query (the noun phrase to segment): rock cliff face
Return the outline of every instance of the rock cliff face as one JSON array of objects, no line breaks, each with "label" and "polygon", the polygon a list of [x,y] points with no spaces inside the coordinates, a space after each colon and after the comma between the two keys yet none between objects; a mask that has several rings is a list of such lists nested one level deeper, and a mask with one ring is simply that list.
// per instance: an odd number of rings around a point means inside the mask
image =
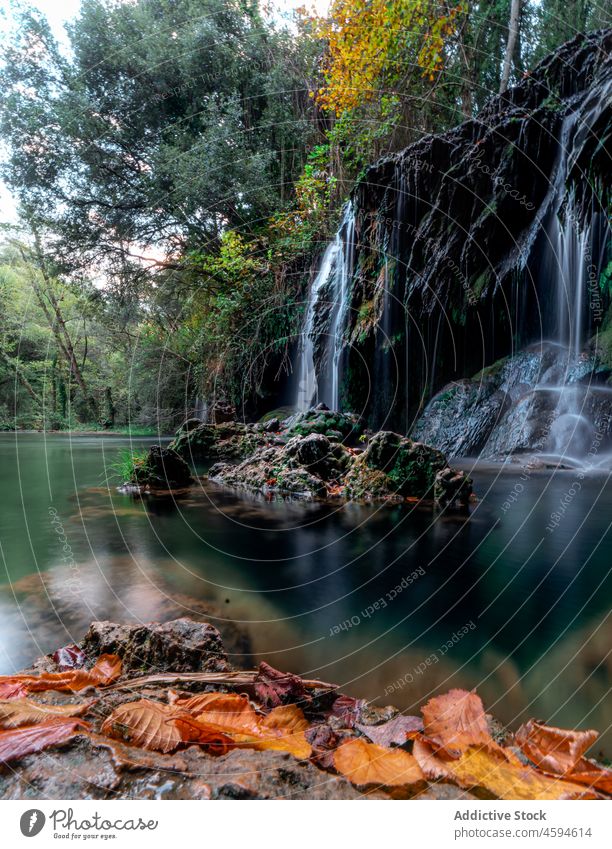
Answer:
[{"label": "rock cliff face", "polygon": [[[476,451],[488,441],[498,418],[509,413],[518,401],[526,363],[539,359],[529,379],[537,384],[550,363],[549,348],[537,357],[521,353],[515,376],[510,357],[541,340],[551,340],[564,350],[567,369],[575,372],[579,359],[588,359],[593,380],[605,383],[612,360],[608,344],[612,249],[608,224],[612,77],[612,30],[577,36],[537,66],[517,87],[491,100],[479,116],[442,135],[428,137],[371,167],[357,186],[339,232],[345,234],[337,278],[317,287],[340,301],[327,311],[313,302],[312,346],[319,400],[334,403],[326,388],[335,385],[339,408],[364,414],[368,426],[410,433],[429,400],[451,380],[467,379],[505,359],[504,379],[487,383],[486,403],[468,423],[462,451]],[[418,438],[446,451],[456,443],[452,430],[428,427],[422,421],[417,424]],[[474,386],[460,385],[454,394],[461,398],[453,413],[464,416]],[[320,341],[338,333],[335,356],[316,354],[331,347]],[[515,441],[531,448],[532,439]],[[563,356],[556,364],[563,373]],[[563,374],[554,385],[564,385]]]}]

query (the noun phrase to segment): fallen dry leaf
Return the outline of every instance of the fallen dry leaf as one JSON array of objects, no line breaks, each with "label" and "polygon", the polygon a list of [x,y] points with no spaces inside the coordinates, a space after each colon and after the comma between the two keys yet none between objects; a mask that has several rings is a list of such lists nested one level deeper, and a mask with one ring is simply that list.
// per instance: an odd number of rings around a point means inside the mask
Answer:
[{"label": "fallen dry leaf", "polygon": [[86,659],[85,655],[79,647],[73,644],[62,647],[53,653],[53,658],[58,667],[61,671],[78,668],[82,668],[85,663]]},{"label": "fallen dry leaf", "polygon": [[519,728],[515,735],[516,743],[530,760],[539,767],[547,771],[563,775],[580,769],[580,764],[587,749],[594,743],[598,736],[598,732],[593,730],[581,731],[566,730],[546,725],[535,720],[530,720]]},{"label": "fallen dry leaf", "polygon": [[43,673],[39,676],[25,675],[0,676],[0,697],[7,699],[16,697],[8,694],[14,691],[21,695],[49,690],[75,692],[91,686],[106,686],[116,680],[121,673],[122,664],[120,658],[115,655],[106,654],[101,656],[91,670],[75,669],[57,673]]},{"label": "fallen dry leaf", "polygon": [[343,695],[339,695],[334,701],[328,715],[340,719],[347,728],[353,728],[357,720],[360,716],[362,708],[365,706],[365,700]]},{"label": "fallen dry leaf", "polygon": [[90,726],[81,720],[74,718],[59,718],[35,725],[0,731],[0,763],[7,763],[21,758],[29,754],[40,752],[47,747],[63,743],[77,735],[90,730]]},{"label": "fallen dry leaf", "polygon": [[22,698],[26,696],[28,691],[24,681],[17,681],[10,679],[12,680],[0,680],[0,699],[5,700]]},{"label": "fallen dry leaf", "polygon": [[597,791],[612,795],[612,770],[604,768],[585,759],[584,761],[585,767],[583,771],[573,772],[567,776],[570,781],[585,785]]},{"label": "fallen dry leaf", "polygon": [[289,705],[275,708],[265,717],[258,715],[246,696],[221,693],[208,693],[175,702],[175,705],[192,714],[200,727],[207,731],[220,731],[230,736],[235,744],[258,749],[271,749],[288,751],[298,758],[305,759],[311,755],[311,747],[305,737],[304,732],[309,725],[300,708],[294,705]]},{"label": "fallen dry leaf", "polygon": [[419,717],[411,716],[405,716],[401,714],[382,724],[373,726],[368,726],[356,723],[355,727],[371,740],[375,744],[385,747],[389,747],[393,744],[398,745],[402,745],[423,731],[423,722]]},{"label": "fallen dry leaf", "polygon": [[106,719],[101,728],[102,733],[143,748],[164,753],[174,752],[182,743],[197,743],[208,746],[218,752],[227,751],[227,744],[232,741],[226,736],[220,733],[205,735],[189,714],[177,707],[145,699],[121,705]]},{"label": "fallen dry leaf", "polygon": [[443,695],[432,698],[421,709],[424,720],[424,734],[450,754],[458,754],[465,751],[469,746],[496,745],[491,737],[481,699],[474,693],[458,689],[454,689]]},{"label": "fallen dry leaf", "polygon": [[341,743],[348,739],[353,739],[349,730],[342,730],[332,729],[328,724],[312,725],[305,733],[305,737],[312,747],[312,757],[317,764],[324,769],[330,769],[334,766],[333,762],[335,751]]},{"label": "fallen dry leaf", "polygon": [[285,673],[277,670],[265,662],[261,662],[254,684],[255,695],[260,702],[269,707],[278,707],[290,700],[294,702],[303,701],[311,701],[311,697],[305,688],[303,680],[298,676],[291,673]]},{"label": "fallen dry leaf", "polygon": [[530,760],[542,770],[550,774],[563,776],[569,780],[590,786],[609,794],[612,794],[612,770],[603,768],[583,756],[598,737],[598,732],[593,730],[580,731],[568,730],[546,725],[535,720],[530,720],[519,728],[515,736],[516,743]]},{"label": "fallen dry leaf", "polygon": [[426,780],[422,770],[412,755],[400,749],[390,750],[361,739],[354,739],[344,743],[335,751],[334,764],[337,771],[346,776],[354,784],[361,786],[372,784],[387,786],[404,786]]},{"label": "fallen dry leaf", "polygon": [[93,702],[86,702],[78,704],[57,705],[41,703],[27,698],[0,700],[0,728],[6,729],[29,725],[39,724],[54,718],[76,717],[81,716],[90,708]]},{"label": "fallen dry leaf", "polygon": [[508,800],[529,799],[533,800],[583,798],[594,798],[595,794],[590,793],[586,788],[564,779],[545,775],[530,767],[524,765],[513,753],[506,749],[485,747],[469,747],[456,759],[435,753],[430,742],[417,739],[413,745],[413,754],[427,778],[451,780],[466,789],[482,787],[498,798]]}]

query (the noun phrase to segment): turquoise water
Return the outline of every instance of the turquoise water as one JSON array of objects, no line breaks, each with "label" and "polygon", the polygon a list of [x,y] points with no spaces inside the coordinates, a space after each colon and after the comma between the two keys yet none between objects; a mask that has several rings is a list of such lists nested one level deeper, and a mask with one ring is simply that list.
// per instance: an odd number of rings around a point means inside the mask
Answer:
[{"label": "turquoise water", "polygon": [[2,433],[0,437],[0,536],[2,569],[0,663],[3,672],[18,669],[38,655],[79,637],[90,620],[98,618],[141,620],[188,614],[199,602],[214,605],[213,623],[235,620],[250,632],[255,654],[282,668],[340,683],[347,692],[412,709],[431,694],[456,686],[476,687],[491,711],[510,724],[533,715],[557,724],[606,729],[612,722],[610,644],[612,483],[606,475],[584,476],[576,487],[577,473],[476,467],[471,471],[479,498],[468,518],[435,518],[429,510],[403,505],[310,504],[241,496],[204,481],[177,499],[135,499],[119,494],[107,471],[122,447],[144,448],[151,439]]}]

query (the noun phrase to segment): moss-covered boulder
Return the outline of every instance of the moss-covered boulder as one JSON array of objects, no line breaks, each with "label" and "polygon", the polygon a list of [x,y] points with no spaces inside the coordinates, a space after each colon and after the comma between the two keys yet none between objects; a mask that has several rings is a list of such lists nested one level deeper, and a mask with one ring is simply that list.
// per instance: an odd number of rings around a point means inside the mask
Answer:
[{"label": "moss-covered boulder", "polygon": [[445,457],[441,452],[391,432],[381,432],[374,435],[364,451],[351,448],[322,434],[312,433],[305,436],[296,435],[283,445],[259,449],[239,464],[220,463],[210,468],[209,477],[218,483],[259,492],[302,496],[306,498],[343,497],[352,500],[402,500],[409,497],[428,499],[442,506],[453,504],[467,505],[471,491],[471,481],[463,473],[449,468]]},{"label": "moss-covered boulder", "polygon": [[161,490],[182,488],[188,486],[194,481],[190,468],[183,458],[173,450],[159,445],[154,445],[149,450],[145,458],[134,462],[129,483],[141,487]]},{"label": "moss-covered boulder", "polygon": [[362,432],[362,426],[357,415],[330,410],[322,404],[315,408],[295,415],[286,420],[285,433],[289,436],[299,435],[304,436],[311,434],[321,434],[333,439],[340,439],[351,442],[357,440]]},{"label": "moss-covered boulder", "polygon": [[227,422],[219,424],[200,423],[197,427],[181,428],[170,445],[171,448],[184,458],[197,461],[234,460],[243,458],[253,453],[256,449],[265,445],[270,441],[271,436],[261,426],[236,422]]},{"label": "moss-covered boulder", "polygon": [[345,447],[321,434],[310,434],[306,437],[294,436],[284,445],[259,449],[251,456],[237,465],[226,463],[217,464],[210,469],[208,478],[227,485],[262,492],[276,492],[311,498],[327,498],[334,488],[340,487],[343,476],[349,463],[350,453]]},{"label": "moss-covered boulder", "polygon": [[436,489],[437,476],[446,471],[450,471],[453,478],[458,477],[463,485],[455,487],[456,492],[466,502],[471,492],[471,483],[462,473],[449,470],[445,456],[440,451],[392,432],[382,431],[372,437],[365,451],[354,459],[345,479],[345,494],[351,499],[376,499],[393,497],[408,498],[430,498],[434,500],[443,495],[442,501],[447,504],[450,500],[450,486],[447,493],[441,483]]}]

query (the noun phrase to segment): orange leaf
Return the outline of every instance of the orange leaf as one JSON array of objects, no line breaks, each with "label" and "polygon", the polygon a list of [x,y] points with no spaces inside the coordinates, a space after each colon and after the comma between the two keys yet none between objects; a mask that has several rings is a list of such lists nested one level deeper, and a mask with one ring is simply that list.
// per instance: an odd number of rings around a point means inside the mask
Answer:
[{"label": "orange leaf", "polygon": [[57,718],[75,717],[83,715],[91,706],[94,702],[87,702],[76,704],[59,705],[42,703],[26,698],[0,700],[0,728],[14,728],[25,725],[39,724]]},{"label": "orange leaf", "polygon": [[567,730],[545,725],[535,720],[530,720],[519,728],[515,736],[517,744],[528,758],[542,770],[557,775],[562,775],[569,780],[590,786],[612,795],[612,771],[604,768],[584,757],[585,753],[598,737],[598,732],[593,730],[581,731]]},{"label": "orange leaf", "polygon": [[60,744],[85,731],[90,731],[90,726],[81,720],[73,718],[60,718],[33,725],[4,731],[0,731],[0,763],[7,763],[21,758],[26,755],[38,752],[50,746]]},{"label": "orange leaf", "polygon": [[573,772],[567,776],[573,782],[586,785],[593,789],[612,795],[612,771],[604,768],[585,759],[581,762],[585,765],[584,771],[577,772]]},{"label": "orange leaf", "polygon": [[[102,733],[150,750],[166,753],[174,751],[181,743],[196,742],[205,742],[200,730],[189,715],[177,707],[145,699],[120,705],[105,721],[101,728]],[[224,743],[220,735],[216,735],[216,743]]]},{"label": "orange leaf", "polygon": [[43,673],[39,676],[27,675],[0,676],[0,694],[5,698],[12,698],[34,692],[41,692],[49,690],[76,692],[90,686],[106,686],[118,678],[121,673],[122,664],[120,658],[115,655],[106,654],[101,656],[91,670],[76,669],[57,673]]},{"label": "orange leaf", "polygon": [[452,781],[465,788],[482,787],[498,798],[508,800],[533,799],[537,800],[579,798],[594,798],[595,794],[591,793],[582,786],[563,779],[544,775],[532,768],[523,765],[513,753],[500,747],[495,749],[487,748],[468,747],[458,759],[447,758],[436,756],[430,743],[424,740],[415,740],[413,747],[413,754],[426,776],[432,779],[444,778]]},{"label": "orange leaf", "polygon": [[424,732],[432,740],[451,754],[458,754],[465,751],[471,745],[496,745],[490,735],[482,702],[479,696],[464,690],[454,689],[443,695],[433,698],[421,708],[424,719]]},{"label": "orange leaf", "polygon": [[336,751],[334,757],[334,767],[354,784],[361,786],[372,784],[388,786],[403,786],[416,783],[424,780],[423,772],[412,755],[400,749],[390,750],[361,739],[354,739],[343,743]]},{"label": "orange leaf", "polygon": [[592,730],[582,731],[567,730],[545,725],[535,720],[530,720],[520,727],[515,735],[516,743],[530,760],[542,769],[562,775],[577,770],[586,750],[594,743],[598,736],[598,732]]},{"label": "orange leaf", "polygon": [[311,747],[303,733],[309,726],[301,710],[296,705],[289,705],[276,708],[264,717],[257,714],[247,697],[235,694],[209,693],[174,702],[175,704],[193,715],[199,727],[208,732],[219,731],[230,736],[236,745],[262,750],[267,749],[288,751],[296,757],[302,759],[308,758],[311,753]]}]

